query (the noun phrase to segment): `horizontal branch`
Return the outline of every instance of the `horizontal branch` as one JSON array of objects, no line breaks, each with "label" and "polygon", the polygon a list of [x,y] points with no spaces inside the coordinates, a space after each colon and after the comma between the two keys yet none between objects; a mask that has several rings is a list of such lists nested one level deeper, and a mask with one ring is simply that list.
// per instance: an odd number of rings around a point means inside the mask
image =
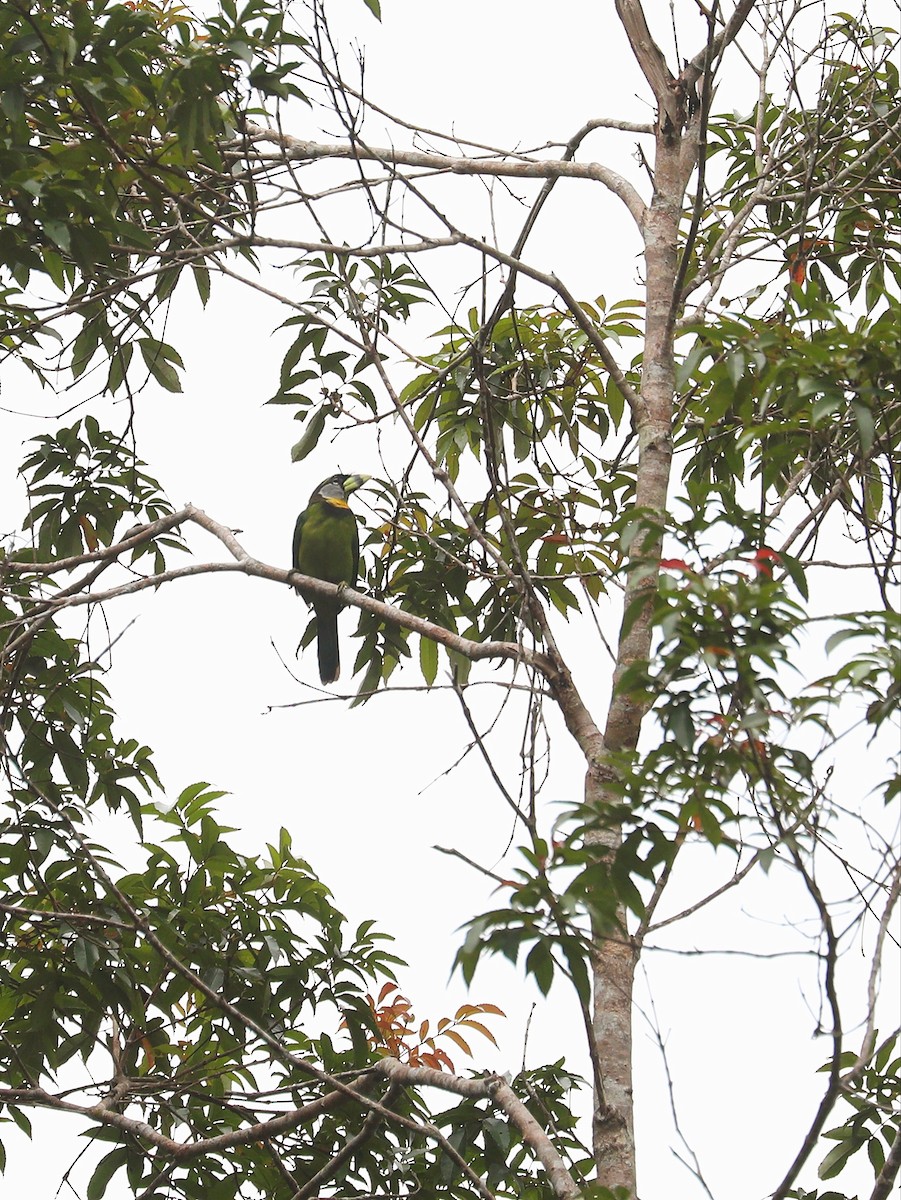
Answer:
[{"label": "horizontal branch", "polygon": [[[496,641],[478,642],[402,609],[349,588],[266,563],[251,556],[238,541],[233,532],[191,504],[181,510],[138,531],[132,530],[124,541],[86,555],[74,556],[66,561],[72,566],[84,564],[92,567],[84,578],[41,600],[33,609],[8,623],[20,626],[23,632],[8,641],[3,653],[12,653],[30,637],[32,631],[64,609],[100,603],[147,590],[178,579],[217,573],[238,573],[296,587],[304,596],[334,599],[369,613],[389,625],[402,628],[439,644],[471,661],[498,660],[520,663],[535,670],[544,679],[560,707],[566,724],[590,765],[598,759],[601,745],[599,732],[564,663],[555,656],[531,649],[519,643]],[[103,590],[91,590],[92,581],[127,549],[150,539],[161,524],[167,530],[186,522],[194,523],[213,535],[226,547],[234,561],[196,562],[132,580]],[[27,569],[36,574],[55,574],[55,563],[31,563]]]},{"label": "horizontal branch", "polygon": [[68,911],[33,909],[0,901],[0,911],[33,923],[38,919],[42,922],[53,921],[72,924],[89,924],[135,932],[136,926],[107,916]]},{"label": "horizontal branch", "polygon": [[[548,1134],[502,1077],[466,1078],[425,1067],[412,1067],[388,1056],[379,1060],[370,1071],[308,1103],[272,1117],[213,1136],[182,1142],[169,1137],[154,1127],[119,1110],[129,1093],[128,1080],[121,1080],[115,1090],[115,1104],[109,1099],[93,1104],[80,1104],[39,1087],[0,1089],[0,1103],[49,1109],[78,1115],[115,1128],[154,1146],[178,1164],[252,1143],[263,1142],[312,1122],[340,1103],[355,1098],[370,1108],[370,1115],[396,1117],[364,1094],[373,1086],[374,1076],[379,1074],[393,1084],[406,1087],[434,1087],[467,1098],[484,1099],[504,1113],[546,1171],[555,1196],[562,1200],[576,1200],[580,1191]],[[401,1123],[435,1136],[444,1149],[448,1148],[443,1136],[429,1126],[401,1119]]]},{"label": "horizontal branch", "polygon": [[189,509],[185,508],[151,522],[138,526],[129,531],[123,539],[112,546],[81,554],[44,562],[29,560],[25,558],[9,558],[4,561],[4,569],[18,573],[36,574],[47,576],[79,566],[117,558],[126,552],[146,543],[184,523],[188,519]]},{"label": "horizontal branch", "polygon": [[[348,1098],[348,1092],[363,1099],[364,1089],[372,1084],[372,1075],[361,1075],[342,1090],[331,1091],[307,1104],[263,1121],[240,1127],[215,1136],[182,1142],[172,1139],[144,1121],[129,1116],[103,1101],[93,1105],[78,1104],[40,1088],[0,1089],[0,1103],[44,1108],[76,1114],[115,1128],[151,1144],[180,1163],[240,1146],[265,1141],[312,1121]],[[129,1094],[128,1079],[121,1081],[116,1089],[116,1101],[120,1104]]]},{"label": "horizontal branch", "polygon": [[636,189],[623,176],[599,163],[579,163],[564,159],[523,159],[456,157],[432,152],[383,147],[370,147],[359,141],[340,143],[320,143],[301,139],[274,129],[248,124],[246,134],[228,144],[226,151],[242,159],[247,156],[249,147],[264,142],[273,142],[280,148],[275,153],[253,149],[253,160],[263,162],[308,162],[333,158],[384,163],[389,168],[410,167],[460,175],[545,179],[557,177],[587,180],[601,183],[622,201],[638,225],[642,224],[646,206]]}]

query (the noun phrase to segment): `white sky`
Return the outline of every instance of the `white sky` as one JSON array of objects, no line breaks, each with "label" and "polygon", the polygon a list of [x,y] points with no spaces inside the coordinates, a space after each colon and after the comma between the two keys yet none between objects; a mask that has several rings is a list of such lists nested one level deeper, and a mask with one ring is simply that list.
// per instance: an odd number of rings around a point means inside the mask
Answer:
[{"label": "white sky", "polygon": [[[244,849],[262,849],[283,824],[353,923],[369,916],[398,938],[397,952],[412,964],[400,979],[419,1017],[439,1018],[467,998],[498,1003],[510,1019],[492,1024],[502,1047],[479,1058],[474,1067],[518,1071],[530,1006],[538,999],[526,1051],[530,1066],[566,1055],[570,1069],[587,1075],[573,1003],[559,987],[546,1003],[506,964],[492,963],[478,974],[470,997],[458,976],[447,981],[461,922],[495,902],[474,872],[430,848],[450,845],[492,867],[503,853],[511,832],[508,812],[476,754],[444,776],[470,738],[452,696],[389,695],[351,712],[339,701],[299,708],[277,708],[316,695],[315,653],[303,655],[294,684],[269,642],[289,661],[307,617],[293,593],[260,581],[215,577],[172,584],[155,596],[119,601],[107,613],[114,634],[136,619],[114,650],[111,685],[122,731],[150,743],[170,795],[199,778],[230,790],[219,811]],[[644,88],[609,3],[460,0],[453,6],[386,0],[382,27],[355,0],[334,0],[334,18],[366,45],[367,90],[382,106],[419,122],[498,145],[532,146],[565,139],[593,115],[650,120]],[[815,1071],[829,1051],[825,1040],[813,1040],[818,996],[810,960],[659,954],[645,957],[660,1026],[667,1041],[680,1119],[717,1200],[758,1200],[779,1182],[824,1087]],[[168,334],[186,359],[185,394],[144,393],[136,424],[139,450],[176,505],[189,500],[236,529],[244,545],[259,559],[287,566],[293,523],[314,484],[337,468],[377,472],[369,433],[356,432],[294,467],[288,457],[298,429],[286,409],[259,407],[275,390],[286,335],[270,335],[280,317],[270,304],[226,286],[202,315],[187,286],[174,305]],[[537,229],[530,256],[541,268],[556,270],[580,297],[635,295],[639,241],[628,217],[599,185],[563,181]],[[779,867],[669,939],[675,949],[797,949],[784,914],[812,915]],[[636,1023],[636,1112],[642,1199],[704,1195],[678,1160],[659,1055],[640,1018]],[[75,1151],[64,1118],[43,1122],[55,1151],[12,1144],[3,1195],[50,1200]],[[12,482],[23,438],[61,424],[3,414],[0,533],[17,523],[23,510],[22,488]],[[582,765],[551,713],[553,765],[545,803],[572,802],[582,790]],[[606,668],[588,631],[571,625],[560,636],[592,703],[604,700]],[[733,859],[697,848],[671,899],[672,911],[727,879]],[[586,152],[644,185],[632,135],[599,131]],[[3,407],[29,413],[61,412],[67,397],[50,402],[14,370],[4,376]],[[519,727],[515,709],[491,741],[508,788],[515,792]],[[479,184],[449,179],[446,190],[461,213],[471,212]],[[468,696],[484,725],[501,698],[486,687]],[[341,619],[345,686],[355,652],[352,615]],[[222,555],[210,538],[191,533],[199,557]],[[316,138],[304,110],[293,133]],[[468,227],[487,234],[484,204]],[[91,628],[98,645],[106,640],[99,618]],[[679,49],[688,57],[698,46],[689,38]],[[364,496],[354,505],[365,520]]]}]

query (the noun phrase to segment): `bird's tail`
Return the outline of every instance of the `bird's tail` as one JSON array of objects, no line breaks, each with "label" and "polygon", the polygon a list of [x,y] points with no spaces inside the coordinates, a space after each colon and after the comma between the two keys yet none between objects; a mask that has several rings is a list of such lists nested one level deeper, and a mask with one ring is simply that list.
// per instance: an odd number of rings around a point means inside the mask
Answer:
[{"label": "bird's tail", "polygon": [[340,666],[337,621],[337,612],[332,609],[317,609],[317,644],[320,679],[323,684],[331,684],[339,678]]}]

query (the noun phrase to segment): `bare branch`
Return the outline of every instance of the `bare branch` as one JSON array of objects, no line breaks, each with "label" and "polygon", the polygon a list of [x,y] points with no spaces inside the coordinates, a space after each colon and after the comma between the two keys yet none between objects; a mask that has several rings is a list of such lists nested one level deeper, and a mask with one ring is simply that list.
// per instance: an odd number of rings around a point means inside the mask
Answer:
[{"label": "bare branch", "polygon": [[878,988],[884,943],[890,924],[893,911],[901,893],[901,861],[896,861],[892,875],[890,887],[879,923],[867,985],[867,1020],[859,1054],[856,1060],[841,1078],[841,1085],[844,1091],[852,1088],[858,1080],[872,1057],[875,1048],[876,1032],[876,1009]]},{"label": "bare branch", "polygon": [[676,81],[670,71],[663,53],[650,32],[640,0],[616,0],[616,10],[631,45],[635,58],[652,90],[659,107],[667,116],[673,131],[679,130],[684,122],[674,91]]},{"label": "bare branch", "polygon": [[249,144],[255,146],[262,142],[275,142],[280,148],[278,152],[252,151],[251,160],[262,163],[307,162],[333,158],[380,162],[392,170],[401,167],[427,168],[439,173],[463,175],[546,179],[556,177],[589,180],[601,183],[620,199],[640,227],[644,215],[645,205],[639,194],[624,177],[598,163],[578,163],[562,159],[512,161],[504,159],[455,157],[429,152],[367,146],[358,140],[346,143],[318,143],[297,138],[291,135],[249,123],[246,135],[230,144],[226,150],[237,158],[246,158]]}]

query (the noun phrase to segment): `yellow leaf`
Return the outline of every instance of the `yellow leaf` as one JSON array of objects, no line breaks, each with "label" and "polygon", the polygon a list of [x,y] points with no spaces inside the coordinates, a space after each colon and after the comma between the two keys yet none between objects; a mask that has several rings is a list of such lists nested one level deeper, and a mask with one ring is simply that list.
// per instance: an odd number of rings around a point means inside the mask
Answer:
[{"label": "yellow leaf", "polygon": [[82,515],[78,518],[78,522],[82,530],[88,550],[92,552],[96,551],[98,547],[98,539],[96,533],[92,524],[87,517]]}]

